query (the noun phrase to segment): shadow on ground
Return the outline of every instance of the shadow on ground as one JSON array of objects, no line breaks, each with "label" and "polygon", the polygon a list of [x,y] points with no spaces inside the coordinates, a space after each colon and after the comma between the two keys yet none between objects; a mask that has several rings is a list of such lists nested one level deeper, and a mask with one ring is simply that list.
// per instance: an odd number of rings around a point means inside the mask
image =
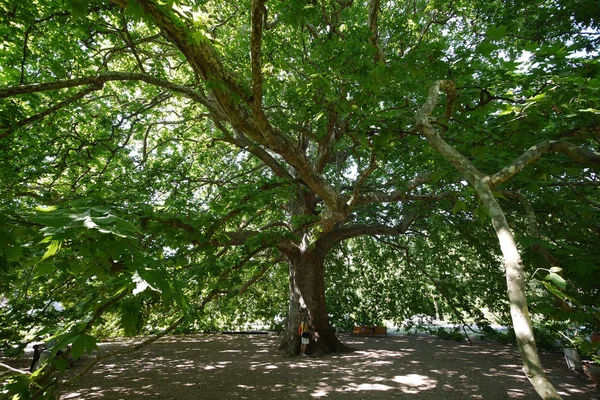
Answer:
[{"label": "shadow on ground", "polygon": [[[172,338],[151,345],[133,354],[105,361],[63,393],[61,400],[74,399],[336,399],[383,399],[400,398],[443,399],[538,399],[522,371],[517,349],[486,341],[479,341],[472,344],[447,341],[427,336],[394,336],[379,338],[342,336],[341,340],[355,348],[356,352],[319,358],[303,357],[284,358],[277,350],[279,338],[269,335],[196,335]],[[600,400],[598,388],[581,374],[569,371],[563,358],[557,354],[542,354],[542,360],[549,377],[565,400]],[[125,342],[101,345],[99,352],[103,352],[130,345]],[[86,363],[82,361],[71,373],[76,374]]]}]

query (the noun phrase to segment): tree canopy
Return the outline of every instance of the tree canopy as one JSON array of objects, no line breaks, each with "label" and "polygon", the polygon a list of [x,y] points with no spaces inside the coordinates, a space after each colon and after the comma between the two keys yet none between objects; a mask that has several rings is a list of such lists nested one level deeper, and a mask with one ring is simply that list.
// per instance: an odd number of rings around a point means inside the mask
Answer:
[{"label": "tree canopy", "polygon": [[296,325],[308,317],[322,336],[317,352],[347,351],[330,326],[385,319],[397,321],[416,313],[434,314],[436,306],[456,320],[485,320],[484,310],[511,317],[527,373],[542,398],[557,398],[537,359],[526,293],[534,315],[598,328],[599,251],[600,71],[598,56],[600,14],[596,2],[564,0],[458,1],[435,0],[391,1],[311,1],[35,0],[0,4],[0,308],[2,349],[21,349],[29,341],[54,335],[78,355],[93,348],[98,335],[114,322],[124,334],[222,327],[258,320],[281,321],[283,350],[297,354]]}]

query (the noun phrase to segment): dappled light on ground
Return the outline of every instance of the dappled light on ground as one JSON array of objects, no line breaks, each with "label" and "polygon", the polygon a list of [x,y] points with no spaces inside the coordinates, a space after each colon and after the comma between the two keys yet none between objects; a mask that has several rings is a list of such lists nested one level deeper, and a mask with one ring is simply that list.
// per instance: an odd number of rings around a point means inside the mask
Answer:
[{"label": "dappled light on ground", "polygon": [[[193,335],[153,344],[136,353],[102,363],[74,386],[65,391],[61,399],[244,399],[334,399],[343,398],[366,399],[419,398],[442,399],[536,399],[535,392],[522,372],[517,349],[488,342],[477,342],[472,345],[419,336],[392,336],[385,338],[365,338],[341,337],[357,351],[319,358],[307,357],[284,357],[277,349],[279,339],[275,336],[259,335]],[[588,400],[600,398],[593,384],[582,377],[569,371],[560,355],[542,355],[550,379],[556,384],[562,398],[569,400]],[[101,347],[100,352],[113,350],[124,344],[112,343]],[[83,367],[81,363],[72,373]]]}]

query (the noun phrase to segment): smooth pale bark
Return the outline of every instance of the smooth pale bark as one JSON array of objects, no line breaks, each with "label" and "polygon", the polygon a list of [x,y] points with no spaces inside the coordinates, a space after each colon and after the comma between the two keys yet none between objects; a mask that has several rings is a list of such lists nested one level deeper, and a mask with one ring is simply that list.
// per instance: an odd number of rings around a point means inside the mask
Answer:
[{"label": "smooth pale bark", "polygon": [[560,396],[545,374],[537,351],[527,304],[523,266],[515,241],[503,211],[493,195],[489,185],[490,179],[474,167],[470,161],[451,146],[439,135],[430,122],[431,113],[437,104],[439,91],[443,90],[448,94],[450,101],[456,97],[455,89],[453,83],[449,81],[440,81],[431,87],[427,101],[417,114],[416,123],[419,130],[426,138],[432,147],[453,164],[475,190],[489,214],[498,239],[504,259],[504,265],[512,319],[518,346],[523,364],[523,369],[537,393],[544,399],[560,399]]}]

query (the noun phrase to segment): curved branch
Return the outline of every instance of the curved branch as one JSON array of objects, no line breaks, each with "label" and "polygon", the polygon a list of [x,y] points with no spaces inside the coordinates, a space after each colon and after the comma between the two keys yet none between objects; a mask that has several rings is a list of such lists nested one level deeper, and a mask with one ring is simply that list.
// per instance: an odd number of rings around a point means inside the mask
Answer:
[{"label": "curved branch", "polygon": [[262,277],[271,269],[272,265],[268,264],[267,264],[259,271],[255,274],[245,283],[243,285],[238,291],[238,295],[243,295],[248,289],[250,287],[254,284]]},{"label": "curved branch", "polygon": [[248,240],[258,235],[261,232],[254,230],[240,230],[238,231],[227,232],[224,234],[227,238],[227,241],[216,239],[212,241],[212,244],[216,246],[236,246],[245,244]]},{"label": "curved branch", "polygon": [[33,27],[33,25],[30,25],[27,29],[24,34],[23,45],[23,54],[21,63],[20,74],[20,82],[21,86],[24,82],[25,74],[25,65],[27,57],[27,48],[28,50],[27,44],[29,37]]},{"label": "curved branch", "polygon": [[[324,230],[329,229],[336,221],[336,215],[344,215],[346,206],[341,197],[336,191],[314,168],[307,156],[284,134],[270,125],[266,119],[257,114],[253,117],[243,105],[248,105],[249,98],[246,92],[226,69],[209,39],[200,31],[192,31],[186,27],[185,23],[170,10],[150,0],[135,0],[148,16],[152,18],[157,26],[161,28],[182,52],[193,70],[214,88],[211,92],[211,99],[214,98],[214,106],[210,108],[218,115],[224,115],[233,127],[252,139],[282,156],[288,164],[294,167],[307,185],[325,201],[333,217],[328,219],[323,225]],[[112,0],[123,8],[128,4],[126,0]]]},{"label": "curved branch", "polygon": [[212,109],[211,105],[206,97],[192,88],[184,85],[177,84],[142,73],[114,72],[108,72],[97,75],[59,81],[17,86],[12,87],[0,88],[0,98],[5,98],[18,95],[32,93],[36,93],[88,85],[100,86],[109,81],[142,81],[146,83],[165,88],[177,93],[184,95]]},{"label": "curved branch", "polygon": [[502,191],[499,193],[506,197],[512,197],[517,199],[521,204],[525,212],[527,221],[528,229],[528,234],[532,236],[539,237],[539,229],[535,212],[531,204],[527,198],[522,194],[518,192],[508,191]]},{"label": "curved branch", "polygon": [[123,16],[123,29],[122,27],[123,34],[123,38],[127,45],[131,50],[135,58],[139,68],[142,73],[146,73],[146,71],[143,65],[143,63],[139,56],[138,52],[134,43],[131,37],[129,30],[127,26],[127,22]]},{"label": "curved branch", "polygon": [[[183,21],[176,17],[174,13],[150,0],[134,0],[154,21],[176,45],[182,52],[192,67],[203,79],[213,82],[221,82],[226,85],[226,89],[215,91],[218,95],[219,103],[235,104],[232,95],[242,99],[248,99],[247,95],[243,89],[236,81],[231,74],[226,71],[209,39],[201,31],[191,32]],[[111,0],[115,3],[124,8],[128,6],[128,0]]]},{"label": "curved branch", "polygon": [[336,228],[319,238],[318,241],[322,243],[324,247],[329,248],[343,240],[363,235],[398,235],[405,234],[408,230],[411,224],[415,221],[418,216],[417,212],[406,216],[397,226],[377,225],[367,225],[361,224],[347,225],[342,227]]},{"label": "curved branch", "polygon": [[516,334],[517,342],[526,375],[537,392],[542,398],[559,399],[560,397],[553,386],[548,380],[541,364],[534,337],[526,298],[523,264],[513,236],[503,211],[497,202],[487,182],[490,178],[483,174],[465,157],[441,137],[432,125],[431,120],[431,115],[438,102],[439,91],[443,90],[451,99],[455,94],[456,89],[452,81],[438,81],[430,88],[428,97],[424,105],[416,114],[416,127],[426,138],[430,145],[452,164],[473,187],[490,215],[491,221],[496,233],[504,259],[504,263],[508,293],[511,309],[511,315]]},{"label": "curved branch", "polygon": [[102,85],[91,84],[92,85],[67,99],[58,103],[39,113],[25,119],[12,124],[9,126],[0,126],[0,140],[12,134],[15,130],[30,124],[41,120],[53,113],[84,97],[91,92],[102,89]]},{"label": "curved branch", "polygon": [[566,181],[567,180],[561,177],[556,178],[563,181],[565,186],[567,186],[572,190],[574,194],[581,198],[586,202],[592,206],[598,208],[600,208],[600,203],[594,201],[590,199],[578,190],[577,189],[574,185]]},{"label": "curved branch", "polygon": [[549,152],[553,152],[562,153],[568,156],[575,161],[595,165],[600,165],[600,153],[583,148],[567,142],[561,142],[552,140],[543,142],[533,146],[509,165],[505,167],[497,173],[489,177],[489,184],[495,186],[507,181],[529,165],[540,159],[543,154]]},{"label": "curved branch", "polygon": [[320,141],[313,133],[307,129],[302,128],[300,133],[304,133],[308,137],[312,138],[318,144],[318,148],[314,163],[315,169],[318,173],[322,173],[329,160],[334,140],[336,135],[335,128],[338,121],[338,113],[333,110],[329,110],[329,119],[327,125],[327,132],[324,138]]}]

